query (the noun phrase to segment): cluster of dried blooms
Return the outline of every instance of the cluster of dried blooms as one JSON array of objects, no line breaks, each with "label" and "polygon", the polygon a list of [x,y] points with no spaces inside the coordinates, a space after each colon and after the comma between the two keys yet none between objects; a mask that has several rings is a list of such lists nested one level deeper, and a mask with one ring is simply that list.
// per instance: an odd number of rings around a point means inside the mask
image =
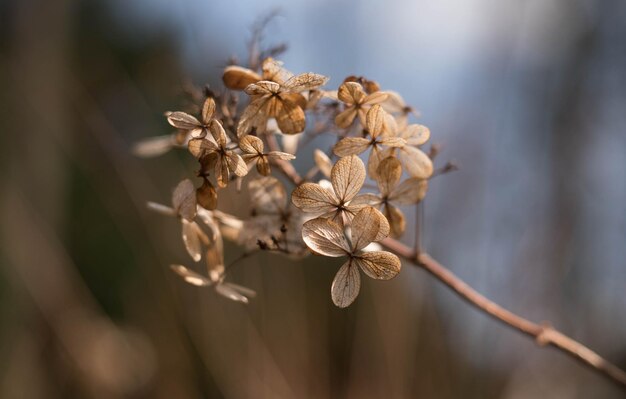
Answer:
[{"label": "cluster of dried blooms", "polygon": [[[167,112],[166,119],[177,131],[170,136],[149,139],[139,144],[135,150],[143,156],[158,155],[174,147],[186,148],[198,162],[198,186],[188,179],[180,182],[174,191],[171,207],[149,202],[150,209],[180,219],[182,226],[182,239],[192,260],[198,263],[204,257],[209,272],[204,276],[182,265],[172,265],[172,270],[189,283],[198,286],[212,286],[219,294],[245,303],[255,292],[225,280],[230,267],[224,264],[223,237],[244,246],[244,256],[259,251],[271,251],[297,257],[313,254],[346,259],[332,282],[331,298],[338,307],[348,307],[359,294],[361,272],[374,279],[389,280],[399,273],[402,264],[395,254],[383,250],[377,242],[387,237],[401,238],[405,230],[405,217],[400,207],[418,203],[424,198],[433,169],[432,158],[420,149],[430,138],[429,128],[408,122],[413,111],[396,92],[381,90],[376,82],[361,77],[349,76],[334,90],[326,90],[327,77],[313,73],[293,74],[271,57],[249,64],[259,67],[227,66],[223,73],[224,89],[219,92],[207,89],[197,109],[186,112]],[[233,183],[250,210],[246,217],[237,217],[219,210],[220,190]],[[313,142],[328,142],[327,136],[333,137],[334,145],[328,154],[318,148],[308,152],[315,162],[312,169],[299,174],[293,163],[298,149],[306,151]],[[289,196],[286,185],[293,188]]]}]

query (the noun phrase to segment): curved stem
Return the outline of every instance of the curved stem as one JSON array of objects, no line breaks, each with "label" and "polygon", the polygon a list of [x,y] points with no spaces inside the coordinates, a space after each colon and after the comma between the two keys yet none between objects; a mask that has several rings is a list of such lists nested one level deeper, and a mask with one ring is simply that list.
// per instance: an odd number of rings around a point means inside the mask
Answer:
[{"label": "curved stem", "polygon": [[626,372],[608,361],[587,347],[562,333],[547,324],[537,324],[506,309],[482,295],[437,261],[425,253],[417,253],[411,248],[396,240],[388,239],[381,241],[382,245],[399,256],[424,269],[474,307],[506,325],[534,339],[541,346],[552,346],[577,360],[583,364],[625,388],[626,388]]}]

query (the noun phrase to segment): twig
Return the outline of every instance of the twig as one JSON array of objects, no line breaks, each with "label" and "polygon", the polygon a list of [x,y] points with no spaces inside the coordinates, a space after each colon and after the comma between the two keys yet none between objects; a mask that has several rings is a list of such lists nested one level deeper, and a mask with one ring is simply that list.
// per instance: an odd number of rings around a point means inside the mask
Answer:
[{"label": "twig", "polygon": [[538,324],[517,315],[488,299],[475,290],[437,261],[425,253],[418,253],[411,248],[396,240],[388,238],[382,241],[382,245],[399,256],[424,269],[452,290],[463,299],[476,308],[508,326],[535,339],[540,346],[552,346],[574,358],[622,387],[626,389],[626,372],[611,363],[587,347],[553,328],[547,324]]}]

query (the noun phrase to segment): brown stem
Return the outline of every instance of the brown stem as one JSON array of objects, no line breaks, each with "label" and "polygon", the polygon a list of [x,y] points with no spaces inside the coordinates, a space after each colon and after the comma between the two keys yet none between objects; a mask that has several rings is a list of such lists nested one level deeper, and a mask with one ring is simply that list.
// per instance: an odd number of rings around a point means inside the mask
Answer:
[{"label": "brown stem", "polygon": [[626,389],[626,372],[616,366],[582,344],[567,336],[547,324],[538,324],[517,315],[488,299],[475,290],[437,261],[425,253],[417,253],[411,248],[396,240],[388,238],[380,242],[384,247],[401,257],[424,269],[453,291],[471,305],[506,325],[531,337],[541,346],[550,345],[567,354],[614,382]]}]

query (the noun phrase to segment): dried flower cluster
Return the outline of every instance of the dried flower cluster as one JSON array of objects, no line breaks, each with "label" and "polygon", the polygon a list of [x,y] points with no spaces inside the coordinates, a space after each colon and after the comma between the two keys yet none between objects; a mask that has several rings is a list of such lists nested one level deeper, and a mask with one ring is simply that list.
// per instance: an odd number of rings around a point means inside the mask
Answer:
[{"label": "dried flower cluster", "polygon": [[[200,262],[204,256],[208,274],[203,275],[181,265],[172,265],[172,270],[193,286],[213,286],[217,293],[245,303],[255,292],[225,280],[230,266],[225,264],[222,238],[227,238],[243,246],[245,257],[257,251],[271,251],[301,258],[311,253],[324,256],[346,258],[332,282],[331,297],[336,306],[347,307],[357,298],[361,283],[360,271],[373,279],[388,280],[399,274],[401,262],[395,254],[381,250],[377,242],[389,236],[396,238],[403,236],[406,223],[401,207],[419,203],[426,195],[429,179],[433,174],[433,160],[420,148],[429,140],[430,132],[424,125],[408,123],[412,110],[397,93],[380,89],[378,83],[361,77],[349,76],[334,91],[324,87],[330,79],[315,73],[293,74],[271,57],[251,62],[248,66],[232,65],[225,68],[223,74],[224,89],[218,92],[207,88],[196,109],[166,113],[167,122],[178,130],[170,136],[146,140],[137,146],[137,152],[144,156],[159,155],[174,147],[186,148],[198,162],[197,185],[187,178],[174,189],[171,207],[149,202],[150,209],[180,219],[182,226],[182,240],[193,261]],[[222,189],[232,184],[237,188],[238,201],[249,205],[249,214],[239,217],[220,211]],[[296,154],[314,160],[312,169],[300,174],[294,164]],[[311,149],[309,143],[329,144],[327,137],[334,137],[332,150]],[[292,188],[290,195],[286,185]]]}]

